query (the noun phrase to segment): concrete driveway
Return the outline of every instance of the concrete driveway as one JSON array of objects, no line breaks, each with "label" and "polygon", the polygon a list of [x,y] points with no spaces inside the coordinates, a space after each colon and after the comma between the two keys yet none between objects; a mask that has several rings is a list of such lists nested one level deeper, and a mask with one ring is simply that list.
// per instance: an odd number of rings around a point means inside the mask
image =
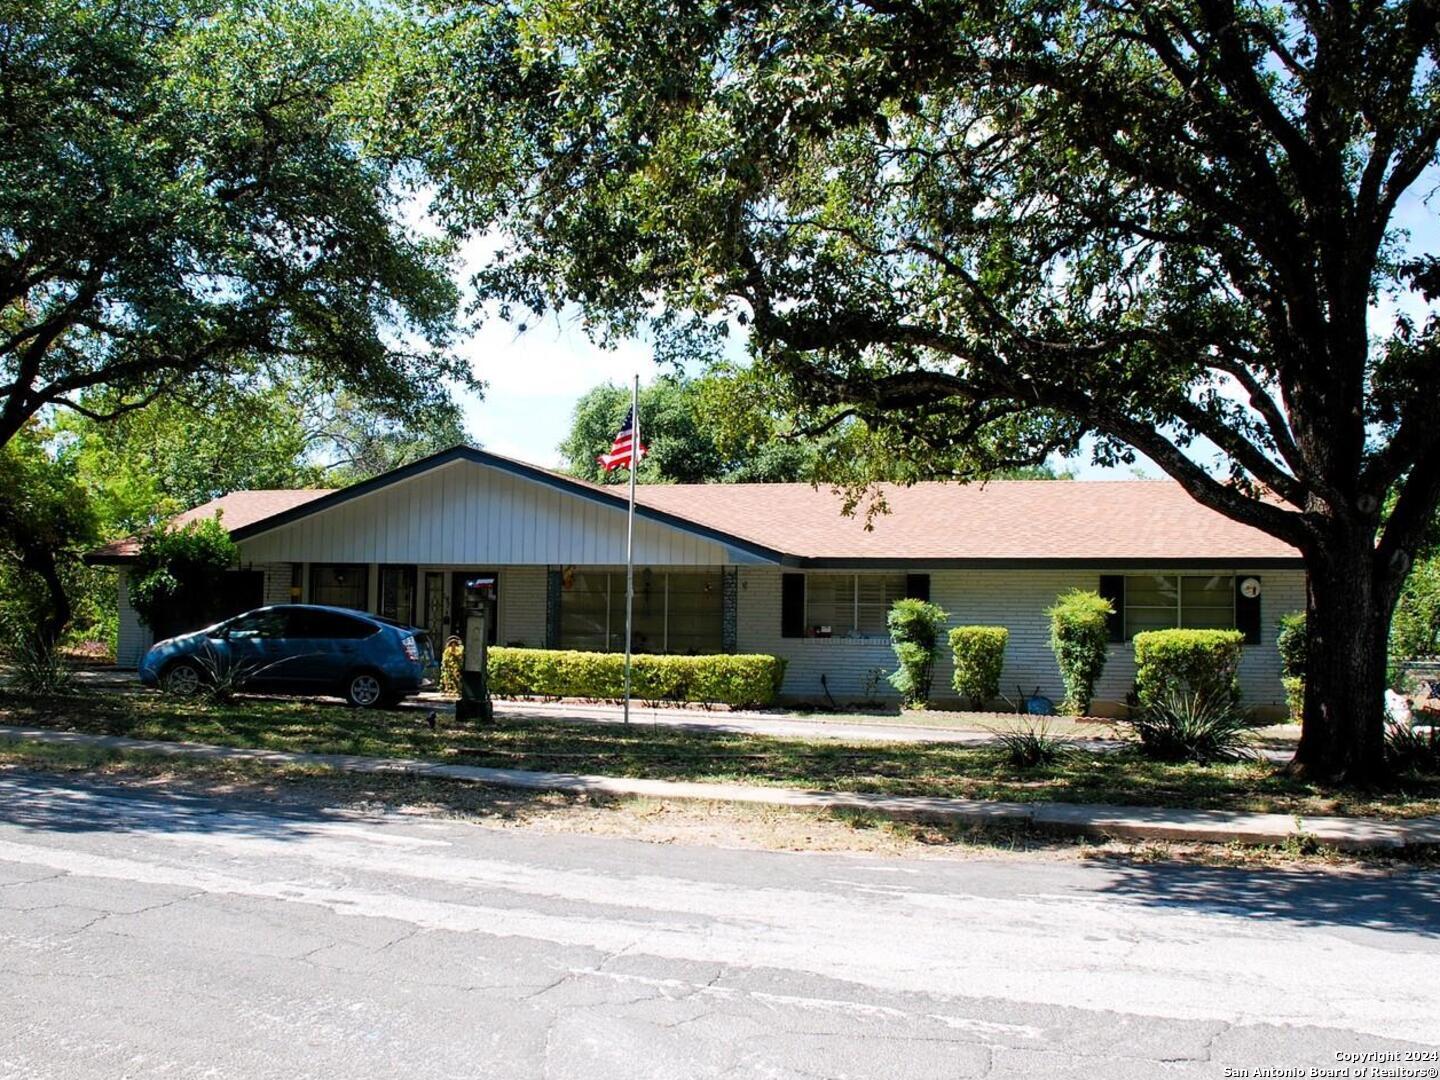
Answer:
[{"label": "concrete driveway", "polygon": [[1306,872],[1242,872],[1161,865],[1093,866],[1036,859],[894,860],[681,847],[478,826],[410,815],[365,816],[296,803],[247,801],[14,774],[0,779],[0,1070],[5,1078],[278,1077],[290,1078],[767,1077],[1222,1077],[1229,1068],[1334,1066],[1337,1055],[1440,1045],[1440,875],[1353,876]]}]

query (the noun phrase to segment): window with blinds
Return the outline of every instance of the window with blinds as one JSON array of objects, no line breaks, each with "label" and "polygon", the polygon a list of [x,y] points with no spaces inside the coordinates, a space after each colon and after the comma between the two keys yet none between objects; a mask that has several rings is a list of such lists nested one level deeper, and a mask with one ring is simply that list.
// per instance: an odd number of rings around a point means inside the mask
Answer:
[{"label": "window with blinds", "polygon": [[907,595],[907,576],[903,573],[881,574],[807,574],[805,581],[806,607],[806,636],[840,638],[886,637],[888,612],[893,604]]},{"label": "window with blinds", "polygon": [[1124,579],[1125,640],[1129,640],[1137,633],[1160,629],[1232,629],[1236,627],[1236,591],[1234,575],[1131,575]]}]

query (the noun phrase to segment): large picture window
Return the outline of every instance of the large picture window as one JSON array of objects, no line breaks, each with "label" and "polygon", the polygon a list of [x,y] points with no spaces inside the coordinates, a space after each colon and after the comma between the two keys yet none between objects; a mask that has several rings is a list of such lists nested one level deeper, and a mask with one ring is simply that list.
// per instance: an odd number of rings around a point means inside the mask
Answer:
[{"label": "large picture window", "polygon": [[[723,604],[721,571],[673,572],[636,568],[632,646],[636,653],[707,654],[723,652]],[[575,572],[561,590],[559,647],[588,651],[620,651],[624,650],[626,576],[624,572]]]},{"label": "large picture window", "polygon": [[363,564],[312,564],[309,603],[366,611],[368,607],[368,567]]},{"label": "large picture window", "polygon": [[1233,575],[1135,575],[1126,577],[1124,583],[1124,638],[1128,641],[1141,632],[1160,629],[1232,629],[1236,627],[1235,579]]},{"label": "large picture window", "polygon": [[806,618],[805,637],[855,638],[888,637],[887,618],[891,605],[907,596],[907,578],[904,573],[882,574],[811,574],[805,577]]}]

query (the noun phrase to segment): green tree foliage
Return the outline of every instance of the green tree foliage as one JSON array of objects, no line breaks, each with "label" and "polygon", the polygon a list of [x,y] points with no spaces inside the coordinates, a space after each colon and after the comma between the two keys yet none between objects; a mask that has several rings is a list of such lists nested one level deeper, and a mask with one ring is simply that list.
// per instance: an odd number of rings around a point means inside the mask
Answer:
[{"label": "green tree foliage", "polygon": [[1074,715],[1083,715],[1088,712],[1093,698],[1095,685],[1103,672],[1107,657],[1109,639],[1108,618],[1115,613],[1111,602],[1093,591],[1073,589],[1061,595],[1047,612],[1051,621],[1051,647],[1059,667],[1065,691],[1064,709]]},{"label": "green tree foliage", "polygon": [[[456,227],[497,227],[506,240],[477,284],[504,311],[579,303],[602,334],[648,328],[689,348],[744,321],[758,362],[788,386],[806,427],[860,418],[885,450],[927,473],[967,477],[1039,461],[1092,435],[1102,463],[1147,456],[1203,504],[1299,548],[1311,577],[1314,658],[1297,765],[1317,775],[1365,780],[1383,771],[1381,694],[1390,614],[1440,493],[1440,428],[1430,414],[1440,386],[1440,321],[1403,317],[1373,339],[1366,318],[1377,292],[1440,297],[1440,262],[1431,252],[1405,258],[1394,226],[1401,203],[1425,189],[1440,137],[1440,38],[1430,0],[1356,6],[1327,0],[1192,0],[1163,4],[1054,0],[859,4],[805,0],[663,4],[648,0],[524,0],[459,10],[405,67],[407,87],[425,86],[425,136],[442,211]],[[510,56],[513,68],[484,73],[482,59]],[[1380,504],[1396,488],[1396,509],[1382,526]]]},{"label": "green tree foliage", "polygon": [[900,693],[906,707],[920,709],[926,707],[930,694],[941,631],[948,614],[935,604],[915,599],[901,599],[893,604],[886,618],[892,646],[898,661],[898,669],[889,676],[889,681]]},{"label": "green tree foliage", "polygon": [[[448,241],[426,239],[399,223],[400,176],[389,162],[357,152],[361,135],[352,100],[373,56],[384,55],[383,26],[369,6],[340,0],[106,0],[0,1],[0,339],[0,445],[10,441],[37,412],[59,405],[109,418],[186,386],[224,386],[240,379],[307,370],[322,386],[343,387],[414,413],[445,399],[444,378],[470,383],[469,368],[447,352],[459,294],[448,276]],[[103,389],[104,400],[80,400]]]},{"label": "green tree foliage", "polygon": [[158,634],[192,629],[205,625],[213,614],[224,576],[236,560],[238,551],[219,518],[206,518],[178,528],[161,527],[144,536],[129,577],[129,600],[140,618]]},{"label": "green tree foliage", "polygon": [[1409,576],[1399,599],[1391,629],[1390,652],[1392,660],[1399,661],[1440,654],[1440,556],[1431,555],[1416,564]]},{"label": "green tree foliage", "polygon": [[87,575],[78,558],[98,534],[98,524],[85,492],[70,469],[47,453],[42,436],[32,422],[0,449],[0,614],[9,638],[21,633],[47,649],[54,645],[71,617],[70,591],[75,578]]},{"label": "green tree foliage", "polygon": [[106,538],[130,535],[186,509],[239,489],[337,487],[362,480],[466,440],[458,406],[447,398],[414,419],[400,419],[344,390],[329,396],[304,380],[204,396],[182,395],[161,405],[126,412],[112,420],[100,421],[76,414],[61,417],[53,440],[62,459],[73,463],[77,481],[90,492]]},{"label": "green tree foliage", "polygon": [[980,709],[998,696],[1009,632],[1008,628],[997,626],[965,626],[952,629],[948,635],[954,661],[953,684],[957,693],[975,709]]},{"label": "green tree foliage", "polygon": [[[648,483],[755,482],[795,481],[810,478],[816,466],[817,449],[813,443],[781,438],[780,422],[770,413],[758,407],[743,387],[732,386],[723,375],[697,378],[664,376],[640,389],[641,434],[650,451],[640,466],[639,481]],[[624,469],[606,473],[595,460],[610,449],[613,439],[631,404],[631,390],[608,382],[589,390],[576,404],[570,430],[560,447],[567,471],[580,478],[603,483],[628,482]]]}]

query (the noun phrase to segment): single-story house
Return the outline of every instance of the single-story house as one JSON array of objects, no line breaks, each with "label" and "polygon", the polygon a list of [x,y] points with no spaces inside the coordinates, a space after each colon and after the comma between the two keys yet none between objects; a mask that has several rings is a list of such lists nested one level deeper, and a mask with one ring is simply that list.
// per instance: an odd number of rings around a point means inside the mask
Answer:
[{"label": "single-story house", "polygon": [[[807,484],[642,485],[635,524],[636,584],[634,643],[636,651],[679,653],[735,652],[776,654],[789,662],[783,690],[786,699],[847,704],[894,696],[884,677],[895,665],[886,634],[886,610],[902,596],[928,598],[948,611],[950,624],[1002,624],[1011,630],[1001,688],[1062,697],[1045,609],[1067,588],[1095,589],[1115,600],[1112,652],[1097,695],[1097,707],[1117,709],[1133,686],[1132,635],[1161,627],[1236,627],[1247,634],[1241,689],[1252,706],[1279,706],[1284,701],[1275,636],[1280,616],[1305,607],[1305,576],[1297,550],[1199,505],[1171,481],[1098,481],[996,481],[981,485],[927,483],[885,490],[889,511],[872,519],[842,515],[839,495]],[[363,609],[427,628],[438,643],[459,630],[461,592],[467,575],[495,575],[493,638],[499,644],[602,651],[623,649],[627,495],[622,487],[600,486],[462,445],[341,490],[239,491],[189,511],[180,523],[218,514],[242,553],[230,594],[235,608],[282,602],[322,603]],[[119,661],[134,664],[152,640],[128,603],[126,569],[139,547],[132,538],[93,552],[90,561],[118,566],[120,603]],[[951,664],[943,654],[934,682],[938,698],[950,694]]]}]

